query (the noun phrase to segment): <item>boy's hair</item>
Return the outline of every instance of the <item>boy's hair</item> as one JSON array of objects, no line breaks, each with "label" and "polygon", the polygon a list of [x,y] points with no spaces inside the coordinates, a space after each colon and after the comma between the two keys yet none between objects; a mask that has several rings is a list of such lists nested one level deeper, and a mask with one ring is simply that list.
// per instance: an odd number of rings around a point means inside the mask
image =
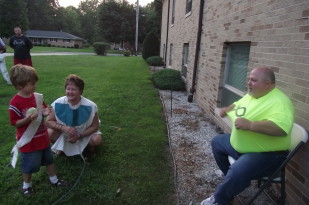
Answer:
[{"label": "boy's hair", "polygon": [[17,89],[20,87],[22,88],[26,86],[28,82],[32,82],[34,83],[38,81],[39,79],[36,71],[33,67],[25,65],[19,64],[15,65],[10,69],[10,79],[14,87]]},{"label": "boy's hair", "polygon": [[84,81],[78,76],[74,74],[70,74],[69,77],[68,75],[65,81],[65,90],[66,88],[69,83],[73,83],[74,84],[78,87],[81,92],[82,95],[84,88]]}]

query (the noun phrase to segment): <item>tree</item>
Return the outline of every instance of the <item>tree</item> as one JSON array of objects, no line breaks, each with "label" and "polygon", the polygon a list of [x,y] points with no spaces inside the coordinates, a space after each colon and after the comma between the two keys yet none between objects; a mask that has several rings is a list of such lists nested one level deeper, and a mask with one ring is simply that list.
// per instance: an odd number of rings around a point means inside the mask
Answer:
[{"label": "tree", "polygon": [[58,5],[58,1],[56,0],[43,0],[45,1],[39,0],[26,0],[27,3],[29,24],[29,28],[35,30],[55,30],[56,28],[56,22]]},{"label": "tree", "polygon": [[159,37],[160,36],[161,28],[161,22],[162,4],[162,0],[156,0],[141,8],[141,10],[142,16],[140,17],[141,23],[140,28],[141,28],[140,32],[141,34],[140,38],[143,39],[144,39],[147,34],[151,32],[152,32],[157,36]]},{"label": "tree", "polygon": [[97,29],[97,9],[99,4],[99,0],[86,0],[81,2],[78,8],[80,13],[80,14],[81,36],[86,39],[88,40],[88,42],[92,44],[95,40],[96,33]]},{"label": "tree", "polygon": [[27,30],[28,28],[27,6],[27,3],[23,0],[0,0],[0,17],[1,21],[0,26],[0,36],[3,37],[9,37],[13,35],[14,34],[13,30],[15,26],[20,26],[23,30]]},{"label": "tree", "polygon": [[159,53],[160,46],[160,42],[158,36],[153,32],[155,31],[150,31],[146,36],[143,43],[143,49],[142,56],[145,60],[146,59],[153,56],[158,56],[160,52]]},{"label": "tree", "polygon": [[70,6],[65,8],[61,7],[57,9],[56,17],[58,17],[55,20],[55,28],[54,30],[67,32],[74,35],[79,36],[80,36],[81,33],[80,28],[80,17],[79,10],[76,8],[72,6]]},{"label": "tree", "polygon": [[134,41],[135,27],[135,14],[134,10],[133,5],[129,4],[126,0],[121,1],[111,0],[107,0],[99,5],[98,10],[98,30],[100,33],[107,41],[119,43],[123,41],[127,41],[132,42]]}]

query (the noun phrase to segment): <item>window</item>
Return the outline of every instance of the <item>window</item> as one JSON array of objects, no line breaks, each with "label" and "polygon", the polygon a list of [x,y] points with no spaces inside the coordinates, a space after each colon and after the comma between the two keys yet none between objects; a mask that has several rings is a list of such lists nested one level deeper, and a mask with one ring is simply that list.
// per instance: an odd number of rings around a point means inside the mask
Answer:
[{"label": "window", "polygon": [[51,38],[50,41],[53,42],[57,42],[57,39],[55,38]]},{"label": "window", "polygon": [[187,74],[188,63],[189,47],[189,43],[184,43],[183,50],[183,58],[181,75],[186,78]]},{"label": "window", "polygon": [[63,42],[68,43],[70,43],[70,39],[63,39]]},{"label": "window", "polygon": [[170,44],[170,48],[169,59],[169,66],[173,65],[172,64],[172,58],[173,48],[173,44]]},{"label": "window", "polygon": [[248,65],[250,49],[250,44],[246,43],[247,44],[238,44],[227,44],[226,57],[225,71],[224,76],[224,81],[222,93],[222,97],[221,106],[224,107],[229,105],[241,98],[244,94],[246,87],[247,75],[248,69]]},{"label": "window", "polygon": [[172,15],[171,24],[174,24],[175,16],[175,6],[176,0],[173,0],[172,11]]},{"label": "window", "polygon": [[191,12],[192,8],[192,0],[186,0],[186,14],[190,12]]}]

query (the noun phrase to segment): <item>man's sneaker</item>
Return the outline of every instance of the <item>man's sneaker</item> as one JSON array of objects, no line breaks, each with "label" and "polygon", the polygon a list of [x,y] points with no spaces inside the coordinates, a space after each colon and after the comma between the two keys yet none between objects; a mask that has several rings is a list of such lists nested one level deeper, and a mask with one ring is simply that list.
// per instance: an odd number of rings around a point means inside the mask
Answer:
[{"label": "man's sneaker", "polygon": [[201,202],[201,205],[221,205],[217,203],[215,201],[214,195],[211,195],[210,197],[206,199]]}]

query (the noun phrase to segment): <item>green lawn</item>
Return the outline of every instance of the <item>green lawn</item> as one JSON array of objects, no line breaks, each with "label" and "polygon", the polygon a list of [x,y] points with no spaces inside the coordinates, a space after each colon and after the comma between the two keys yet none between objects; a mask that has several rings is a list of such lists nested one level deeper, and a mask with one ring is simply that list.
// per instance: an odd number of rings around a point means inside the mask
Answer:
[{"label": "green lawn", "polygon": [[[93,47],[83,48],[73,49],[75,48],[69,48],[55,47],[39,46],[35,46],[31,49],[31,53],[40,53],[57,52],[77,52],[90,53],[94,53],[94,49]],[[123,54],[123,51],[117,50],[116,50],[110,49],[112,50],[107,50],[107,53],[112,54]],[[7,45],[7,51],[8,53],[12,53],[15,51]]]},{"label": "green lawn", "polygon": [[[64,95],[64,79],[68,74],[75,73],[83,78],[86,86],[83,95],[97,103],[99,110],[99,116],[102,124],[100,129],[103,134],[104,143],[98,151],[98,156],[87,163],[85,171],[75,189],[66,196],[59,204],[92,204],[115,205],[171,205],[175,204],[172,197],[174,193],[173,186],[173,175],[169,160],[168,143],[165,124],[158,92],[153,86],[150,80],[149,69],[141,57],[65,56],[32,56],[33,63],[39,74],[39,80],[37,86],[37,92],[43,93],[45,101],[49,106],[56,98]],[[80,157],[59,157],[55,158],[58,176],[70,180],[71,186],[67,188],[55,188],[50,186],[48,177],[43,166],[40,172],[33,175],[33,184],[37,194],[30,198],[23,197],[20,192],[22,181],[19,162],[16,170],[8,166],[11,157],[10,152],[15,142],[14,137],[15,129],[9,125],[8,110],[9,101],[16,92],[14,88],[6,85],[2,77],[0,83],[0,98],[1,102],[0,113],[0,120],[1,124],[0,131],[0,204],[52,204],[69,190],[77,179],[83,167],[83,163]],[[6,57],[7,69],[12,66],[13,57]],[[119,188],[121,193],[116,194]]]}]

